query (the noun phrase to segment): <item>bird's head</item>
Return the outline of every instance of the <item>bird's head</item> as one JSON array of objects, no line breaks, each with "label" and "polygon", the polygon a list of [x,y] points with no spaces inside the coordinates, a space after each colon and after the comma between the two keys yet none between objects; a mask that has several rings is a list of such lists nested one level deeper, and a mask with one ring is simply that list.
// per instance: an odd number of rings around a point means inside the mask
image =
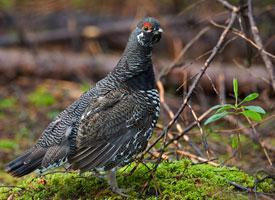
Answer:
[{"label": "bird's head", "polygon": [[135,32],[136,32],[136,36],[138,43],[142,46],[148,47],[149,46],[151,47],[161,39],[161,35],[163,31],[160,27],[160,26],[159,22],[155,19],[150,17],[147,17],[140,21],[137,26]]}]

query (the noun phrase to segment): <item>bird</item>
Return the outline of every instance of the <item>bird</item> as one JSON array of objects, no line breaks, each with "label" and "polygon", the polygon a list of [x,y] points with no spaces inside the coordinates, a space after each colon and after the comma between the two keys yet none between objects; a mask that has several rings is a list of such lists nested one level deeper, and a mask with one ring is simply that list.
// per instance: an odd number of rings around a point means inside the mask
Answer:
[{"label": "bird", "polygon": [[79,170],[83,172],[95,170],[102,170],[108,173],[106,176],[111,189],[115,192],[122,193],[116,181],[116,169],[125,165],[133,161],[137,155],[145,150],[149,140],[155,127],[159,116],[160,106],[159,94],[157,89],[152,60],[152,51],[154,46],[160,41],[163,30],[157,19],[150,17],[146,17],[140,21],[130,35],[127,44],[121,57],[117,64],[111,72],[107,76],[100,80],[77,100],[60,113],[47,127],[42,133],[35,145],[20,156],[6,165],[6,171],[13,176],[17,177],[21,177],[34,171],[42,175],[47,170],[68,164],[71,170]]}]

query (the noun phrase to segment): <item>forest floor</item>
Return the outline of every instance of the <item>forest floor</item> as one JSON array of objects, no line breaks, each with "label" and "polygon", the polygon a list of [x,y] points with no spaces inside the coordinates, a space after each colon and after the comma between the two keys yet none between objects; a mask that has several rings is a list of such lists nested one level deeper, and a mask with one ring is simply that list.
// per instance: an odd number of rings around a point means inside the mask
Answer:
[{"label": "forest floor", "polygon": [[[21,179],[15,179],[3,171],[5,164],[14,158],[32,145],[49,122],[61,111],[69,105],[90,87],[90,83],[77,83],[63,80],[35,79],[24,77],[20,77],[1,87],[0,113],[1,122],[0,127],[0,174],[1,194],[0,199],[10,197],[26,199],[32,196],[42,199],[67,199],[72,193],[77,198],[86,198],[95,197],[99,199],[109,196],[116,200],[121,198],[112,193],[105,182],[87,174],[83,176],[73,172],[50,174],[42,178],[35,178],[31,175]],[[121,187],[130,188],[129,193],[131,197],[153,198],[158,196],[164,199],[171,198],[180,199],[184,197],[188,199],[202,199],[206,198],[221,199],[246,199],[251,195],[256,195],[256,190],[260,195],[271,194],[274,190],[274,181],[267,179],[256,186],[256,181],[267,175],[257,173],[267,169],[268,163],[260,146],[256,144],[248,137],[241,135],[241,144],[236,154],[232,148],[232,139],[223,131],[229,128],[225,121],[205,129],[207,136],[207,142],[211,149],[218,157],[216,161],[224,166],[237,166],[232,168],[228,167],[215,167],[208,164],[201,164],[187,160],[181,155],[174,156],[172,160],[181,160],[170,162],[165,161],[159,167],[155,175],[150,175],[150,169],[154,165],[147,162],[148,168],[144,165],[140,165],[138,169],[130,176],[129,173],[135,164],[129,166],[120,170],[118,177]],[[192,139],[195,144],[202,148],[201,135],[196,128],[192,131]],[[259,130],[263,131],[274,127],[274,122],[267,120]],[[275,145],[273,135],[264,135],[271,145]],[[192,148],[187,145],[183,149],[192,152]],[[12,188],[6,188],[1,186],[12,186]],[[156,135],[160,129],[156,128]],[[163,119],[158,123],[163,123]]]}]

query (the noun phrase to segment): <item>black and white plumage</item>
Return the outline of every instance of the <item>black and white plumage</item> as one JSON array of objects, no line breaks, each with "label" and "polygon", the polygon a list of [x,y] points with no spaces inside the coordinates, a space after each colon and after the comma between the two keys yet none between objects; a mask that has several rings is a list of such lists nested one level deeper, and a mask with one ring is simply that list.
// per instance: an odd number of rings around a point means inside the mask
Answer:
[{"label": "black and white plumage", "polygon": [[100,168],[106,170],[110,170],[114,168],[128,163],[135,155],[144,150],[155,126],[159,115],[159,97],[155,81],[151,57],[153,45],[160,40],[162,30],[158,22],[152,18],[146,18],[139,22],[136,28],[132,33],[122,56],[116,67],[103,79],[96,84],[96,86],[85,93],[76,101],[65,110],[57,116],[55,120],[49,124],[36,144],[21,156],[8,164],[6,170],[11,174],[19,177],[27,174],[35,170],[42,172],[50,168],[59,166],[65,163],[69,163],[73,169],[78,169],[85,171]]}]

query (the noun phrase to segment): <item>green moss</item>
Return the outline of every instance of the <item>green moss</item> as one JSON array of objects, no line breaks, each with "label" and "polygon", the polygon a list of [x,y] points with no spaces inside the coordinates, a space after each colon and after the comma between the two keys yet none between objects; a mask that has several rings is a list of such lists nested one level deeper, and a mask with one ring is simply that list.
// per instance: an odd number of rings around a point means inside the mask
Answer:
[{"label": "green moss", "polygon": [[87,92],[91,87],[91,83],[87,82],[85,82],[81,84],[80,88],[82,92]]},{"label": "green moss", "polygon": [[61,111],[57,110],[52,110],[47,113],[47,117],[52,120],[54,120],[58,115]]},{"label": "green moss", "polygon": [[53,95],[43,87],[37,87],[35,91],[28,95],[28,101],[32,104],[33,104],[38,107],[43,106],[49,106],[55,103],[55,99]]},{"label": "green moss", "polygon": [[0,142],[0,149],[1,151],[6,150],[15,149],[17,147],[17,143],[13,140],[7,139],[1,139]]},{"label": "green moss", "polygon": [[[171,162],[162,162],[154,176],[150,176],[154,164],[140,165],[131,176],[130,172],[135,166],[135,164],[120,169],[118,176],[118,180],[120,187],[127,188],[128,192],[132,199],[157,199],[248,199],[245,193],[239,192],[228,182],[231,181],[246,187],[252,188],[254,185],[254,181],[253,177],[235,168],[220,167],[216,167],[206,164],[193,165],[189,160]],[[43,178],[34,178],[29,176],[19,181],[16,188],[0,188],[0,199],[6,199],[9,195],[13,194],[16,199],[50,199],[124,199],[118,195],[111,192],[108,188],[106,181],[96,178],[89,173],[79,175],[76,173],[57,173],[47,175]],[[271,180],[267,180],[258,185],[258,192],[270,192],[273,187]]]},{"label": "green moss", "polygon": [[270,137],[269,141],[272,146],[275,146],[275,139],[271,138]]},{"label": "green moss", "polygon": [[0,100],[0,110],[4,109],[8,109],[14,107],[16,103],[16,99],[13,97],[6,97],[8,98],[4,98]]},{"label": "green moss", "polygon": [[0,7],[3,9],[7,9],[8,10],[13,8],[15,4],[15,1],[13,0],[0,0]]}]

